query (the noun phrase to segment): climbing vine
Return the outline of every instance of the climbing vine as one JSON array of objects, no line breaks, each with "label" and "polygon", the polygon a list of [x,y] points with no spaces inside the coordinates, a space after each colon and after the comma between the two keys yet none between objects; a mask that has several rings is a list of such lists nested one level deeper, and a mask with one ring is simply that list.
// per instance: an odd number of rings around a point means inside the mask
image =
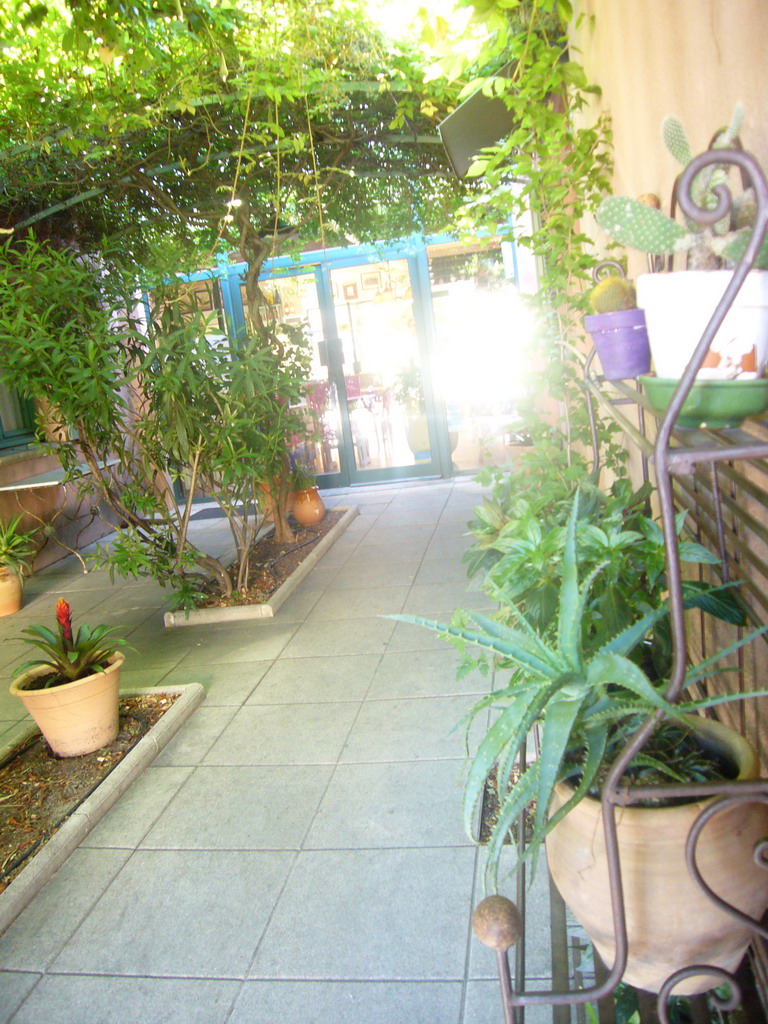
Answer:
[{"label": "climbing vine", "polygon": [[[545,390],[562,405],[567,442],[587,442],[585,397],[578,383],[581,365],[575,351],[581,332],[581,319],[585,306],[583,293],[597,259],[579,225],[586,214],[593,212],[610,187],[612,130],[607,116],[590,117],[590,101],[600,90],[590,82],[569,48],[567,29],[574,14],[569,0],[466,0],[462,5],[473,12],[460,49],[445,33],[431,35],[438,57],[429,77],[445,75],[464,83],[462,98],[481,87],[487,95],[500,97],[512,115],[513,128],[504,140],[479,152],[467,175],[476,182],[476,190],[460,211],[459,222],[465,236],[499,235],[529,249],[537,260],[540,287],[534,298],[538,326],[533,361],[542,371],[531,390],[537,397]],[[621,461],[621,449],[612,443],[610,429],[602,429],[603,460],[615,470]],[[542,427],[540,412],[531,422],[535,434],[551,433],[551,423]]]}]

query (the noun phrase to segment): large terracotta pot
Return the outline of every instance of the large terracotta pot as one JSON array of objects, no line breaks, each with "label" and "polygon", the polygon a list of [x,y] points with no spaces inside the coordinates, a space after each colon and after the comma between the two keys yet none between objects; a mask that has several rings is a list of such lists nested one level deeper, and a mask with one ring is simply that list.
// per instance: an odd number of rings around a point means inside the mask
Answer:
[{"label": "large terracotta pot", "polygon": [[317,487],[297,489],[293,493],[292,515],[302,526],[310,526],[319,522],[324,518],[326,509]]},{"label": "large terracotta pot", "polygon": [[104,672],[93,674],[72,682],[44,689],[28,690],[25,685],[32,679],[47,674],[50,670],[44,666],[37,667],[22,675],[10,685],[10,692],[21,700],[56,755],[67,757],[87,754],[114,741],[119,731],[119,691],[120,673],[125,655],[119,652],[113,656]]},{"label": "large terracotta pot", "polygon": [[[674,971],[696,964],[710,964],[731,972],[738,966],[753,935],[750,929],[714,905],[690,877],[685,860],[685,842],[693,822],[716,797],[679,806],[659,808],[626,807],[616,809],[629,953],[624,981],[638,988],[656,992]],[[586,797],[566,816],[545,841],[551,875],[565,902],[586,931],[604,962],[610,967],[615,959],[614,931],[600,801]],[[757,866],[752,857],[756,845],[768,836],[768,808],[764,804],[746,803],[730,806],[707,822],[697,844],[697,864],[704,880],[717,895],[751,917],[759,919],[768,905],[768,871]],[[740,735],[712,720],[696,717],[695,725],[706,745],[720,747],[739,768],[739,779],[757,778],[757,759],[751,746]],[[711,989],[713,976],[695,976],[674,989],[676,995],[693,994]],[[551,809],[562,807],[569,794],[569,787],[559,783]]]},{"label": "large terracotta pot", "polygon": [[21,608],[23,599],[23,585],[21,577],[17,574],[6,569],[0,569],[0,617],[16,613]]}]

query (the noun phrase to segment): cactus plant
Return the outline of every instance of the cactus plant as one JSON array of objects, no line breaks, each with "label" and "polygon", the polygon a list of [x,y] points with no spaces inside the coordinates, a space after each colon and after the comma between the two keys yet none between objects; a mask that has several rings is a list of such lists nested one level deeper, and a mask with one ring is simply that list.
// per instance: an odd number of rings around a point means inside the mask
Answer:
[{"label": "cactus plant", "polygon": [[[754,194],[748,189],[734,200],[730,215],[709,228],[691,223],[682,224],[647,203],[647,197],[636,199],[612,196],[605,199],[598,210],[597,221],[612,238],[622,244],[650,254],[669,255],[684,252],[688,254],[688,269],[712,269],[733,264],[741,257],[747,243],[754,215]],[[715,186],[727,182],[727,170],[719,164],[702,171],[694,181],[692,197],[701,209],[711,208],[716,205]],[[662,124],[662,136],[671,155],[685,167],[692,157],[685,129],[678,118],[669,115]],[[729,147],[737,143],[743,117],[742,106],[737,104],[727,127],[715,135],[711,145],[713,149]],[[768,241],[764,241],[756,263],[757,268],[768,269]]]},{"label": "cactus plant", "polygon": [[589,297],[593,310],[597,314],[622,311],[636,308],[636,291],[633,283],[625,277],[616,274],[612,274],[602,279],[591,291]]}]

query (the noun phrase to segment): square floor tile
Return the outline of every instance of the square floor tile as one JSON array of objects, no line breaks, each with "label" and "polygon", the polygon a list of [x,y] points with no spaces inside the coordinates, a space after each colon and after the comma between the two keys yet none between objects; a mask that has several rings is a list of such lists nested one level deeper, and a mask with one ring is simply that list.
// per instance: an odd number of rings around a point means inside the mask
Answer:
[{"label": "square floor tile", "polygon": [[0,940],[0,968],[36,971],[45,969],[56,954],[64,947],[71,935],[126,862],[130,854],[124,850],[92,850],[81,848],[76,850],[35,898],[8,928]]},{"label": "square floor tile", "polygon": [[167,806],[178,790],[194,771],[192,767],[161,767],[153,764],[133,783],[83,841],[80,847],[100,847],[135,848]]},{"label": "square floor tile", "polygon": [[462,833],[463,762],[455,760],[382,764],[342,764],[337,767],[304,844],[305,849],[320,849],[453,846],[471,844],[471,840]]},{"label": "square floor tile", "polygon": [[[200,637],[181,663],[182,667],[197,668],[201,665],[238,663],[272,660],[278,657],[297,629],[297,623],[281,624],[273,620],[256,620],[239,623],[236,627],[222,628],[220,624],[204,627],[196,634]],[[193,627],[180,627],[185,631]]]},{"label": "square floor tile", "polygon": [[150,830],[141,844],[143,848],[256,850],[299,849],[328,783],[332,768],[319,766],[259,767],[199,767],[184,786],[171,800],[161,817]]},{"label": "square floor tile", "polygon": [[246,983],[228,1024],[345,1024],[459,1024],[462,992],[462,984],[455,982],[320,982],[252,981]]},{"label": "square floor tile", "polygon": [[348,655],[339,657],[291,658],[281,659],[274,663],[248,699],[247,704],[306,703],[345,701],[361,701],[365,696],[380,660],[380,655]]},{"label": "square floor tile", "polygon": [[259,661],[247,663],[205,663],[201,661],[193,665],[185,663],[169,672],[162,681],[166,684],[176,684],[199,683],[206,689],[205,706],[241,706],[254,691],[270,666],[270,661]]},{"label": "square floor tile", "polygon": [[[396,621],[395,626],[387,643],[387,652],[401,652],[425,650],[437,650],[446,651],[447,641],[433,631],[415,623]],[[443,609],[443,614],[435,613],[434,618],[437,622],[445,623],[449,622],[454,609]]]},{"label": "square floor tile", "polygon": [[344,747],[341,757],[342,762],[371,762],[458,758],[464,758],[464,729],[458,723],[474,702],[473,698],[464,696],[365,701]]},{"label": "square floor tile", "polygon": [[[21,972],[0,971],[0,1021],[10,1021],[14,1013],[37,983],[41,975]],[[42,1020],[51,1019],[44,1017],[38,1017],[33,1024],[38,1024]]]},{"label": "square floor tile", "polygon": [[139,851],[134,854],[51,967],[55,973],[107,974],[225,978],[243,978],[287,874],[294,855],[274,852],[206,851]]},{"label": "square floor tile", "polygon": [[307,621],[313,623],[325,620],[344,620],[365,619],[377,615],[396,614],[402,610],[409,593],[409,586],[380,586],[374,588],[333,591],[326,592],[314,606],[311,612],[307,617]]},{"label": "square floor tile", "polygon": [[386,653],[381,659],[368,694],[369,699],[449,695],[464,693],[484,694],[491,689],[490,679],[475,670],[458,679],[457,672],[461,660],[457,651],[444,641],[443,650],[432,650]]},{"label": "square floor tile", "polygon": [[300,854],[256,956],[249,976],[256,978],[276,978],[346,980],[461,980],[464,974],[475,850],[467,848],[416,850],[309,851]]},{"label": "square floor tile", "polygon": [[452,584],[442,582],[429,584],[416,584],[411,588],[403,607],[403,613],[432,617],[447,607],[456,609],[491,610],[497,607],[497,603],[482,591],[470,590],[466,584]]},{"label": "square floor tile", "polygon": [[416,539],[400,543],[394,539],[389,542],[360,544],[350,555],[344,564],[348,568],[364,572],[369,565],[383,562],[389,564],[402,563],[410,565],[421,560],[424,556],[428,544],[427,540]]},{"label": "square floor tile", "polygon": [[229,1019],[227,1015],[239,988],[239,982],[198,979],[87,977],[67,975],[49,975],[44,978],[13,1019],[13,1024],[88,1024],[92,1022],[100,1024],[222,1024]]},{"label": "square floor tile", "polygon": [[384,518],[380,517],[376,524],[370,528],[367,534],[360,542],[361,555],[365,553],[365,549],[371,545],[403,545],[408,544],[423,545],[422,551],[432,538],[434,531],[434,521],[427,524],[409,525],[387,525]]},{"label": "square floor tile", "polygon": [[201,763],[207,753],[236,714],[237,708],[233,706],[225,707],[203,707],[198,708],[160,753],[154,763],[155,766],[195,766]]},{"label": "square floor tile", "polygon": [[418,585],[447,584],[457,586],[467,586],[469,582],[466,565],[459,560],[453,559],[444,559],[444,560],[422,561],[414,581]]},{"label": "square floor tile", "polygon": [[249,705],[240,709],[205,757],[205,763],[210,765],[319,764],[336,763],[352,724],[358,712],[358,705],[351,703],[267,705]]},{"label": "square floor tile", "polygon": [[465,531],[458,531],[440,535],[436,535],[430,543],[424,554],[424,561],[443,560],[454,560],[460,564],[464,554],[472,542],[472,538],[465,535]]},{"label": "square floor tile", "polygon": [[288,658],[300,657],[321,657],[330,655],[383,654],[396,624],[392,620],[381,618],[357,618],[348,620],[306,622],[298,630],[283,652],[283,657]]},{"label": "square floor tile", "polygon": [[416,579],[420,559],[414,559],[408,562],[381,562],[368,565],[363,572],[358,566],[342,567],[333,582],[332,591],[337,592],[348,590],[366,590],[378,587],[384,588],[402,586],[409,587]]},{"label": "square floor tile", "polygon": [[278,612],[281,622],[303,622],[315,606],[323,597],[326,584],[311,586],[311,572],[296,588],[290,595],[279,607]]}]

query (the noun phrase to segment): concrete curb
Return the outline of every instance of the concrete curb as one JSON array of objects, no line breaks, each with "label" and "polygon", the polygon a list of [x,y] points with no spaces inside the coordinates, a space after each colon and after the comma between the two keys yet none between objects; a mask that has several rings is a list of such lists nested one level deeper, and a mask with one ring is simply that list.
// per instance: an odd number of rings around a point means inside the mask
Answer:
[{"label": "concrete curb", "polygon": [[[165,687],[161,686],[121,691],[120,696],[180,694],[174,704],[121,761],[97,788],[77,809],[45,844],[0,896],[0,936],[85,838],[121,795],[152,762],[193,712],[205,700],[205,689],[198,683],[183,685]],[[17,737],[11,747],[18,745],[25,737]],[[10,752],[7,747],[0,751],[0,758]],[[38,730],[32,725],[27,735],[31,735]]]},{"label": "concrete curb", "polygon": [[188,612],[165,612],[164,617],[164,625],[169,628],[201,625],[215,623],[271,618],[299,584],[303,581],[319,560],[330,548],[358,514],[358,507],[351,507],[344,509],[334,509],[328,511],[344,511],[344,515],[339,521],[317,545],[285,583],[281,585],[268,602],[263,604],[215,608],[207,608],[195,609]]}]

